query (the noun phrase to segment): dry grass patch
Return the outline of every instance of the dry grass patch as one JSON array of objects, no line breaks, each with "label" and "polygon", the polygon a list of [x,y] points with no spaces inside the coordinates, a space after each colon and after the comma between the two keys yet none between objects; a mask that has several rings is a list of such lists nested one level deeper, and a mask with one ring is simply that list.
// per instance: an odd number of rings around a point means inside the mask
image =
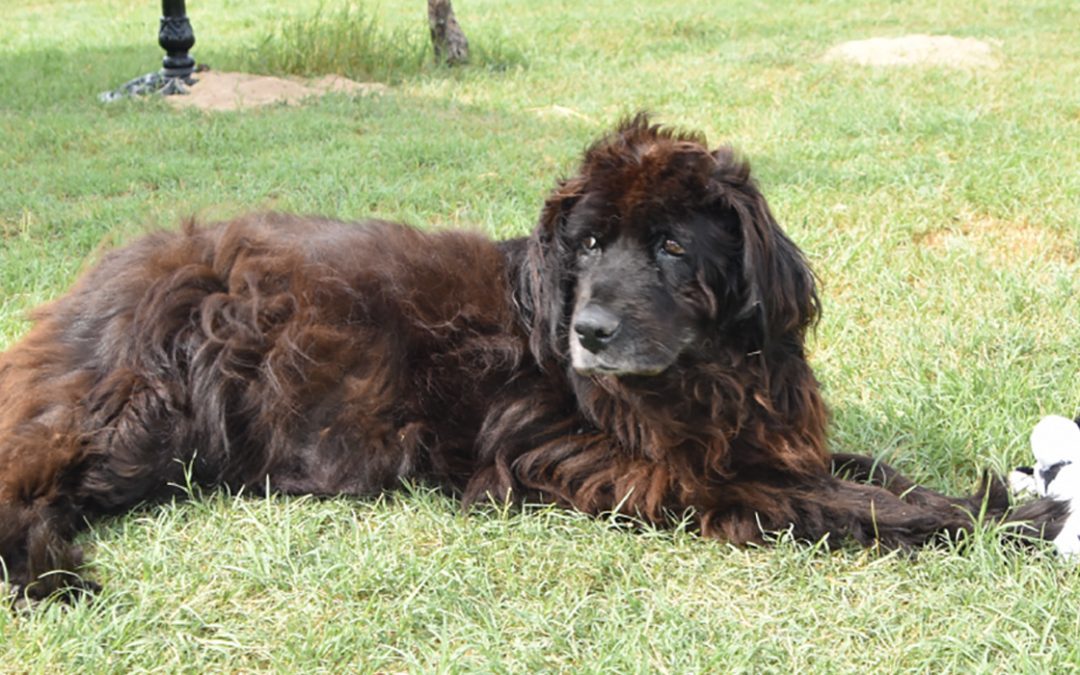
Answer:
[{"label": "dry grass patch", "polygon": [[953,36],[916,34],[892,38],[875,38],[845,42],[830,49],[825,55],[825,61],[844,61],[873,66],[925,65],[964,69],[981,68],[994,69],[999,65],[990,43],[974,38],[958,38]]},{"label": "dry grass patch", "polygon": [[1060,232],[1045,226],[1025,221],[1014,221],[1002,220],[985,214],[965,213],[957,217],[955,225],[916,234],[913,238],[916,244],[925,248],[960,253],[970,252],[994,267],[1003,268],[1015,267],[1021,261],[1057,262],[1067,266],[1077,263],[1077,244]]}]

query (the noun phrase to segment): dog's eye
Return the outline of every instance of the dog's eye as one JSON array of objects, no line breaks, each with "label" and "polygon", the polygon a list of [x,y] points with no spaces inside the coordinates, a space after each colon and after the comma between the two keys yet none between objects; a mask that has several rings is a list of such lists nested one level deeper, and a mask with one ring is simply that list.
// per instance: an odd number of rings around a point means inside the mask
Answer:
[{"label": "dog's eye", "polygon": [[599,242],[597,238],[592,236],[587,236],[582,240],[581,244],[583,249],[587,251],[594,251],[599,248]]},{"label": "dog's eye", "polygon": [[686,254],[686,249],[677,241],[671,238],[664,240],[661,248],[663,252],[669,255],[677,257],[682,256]]}]

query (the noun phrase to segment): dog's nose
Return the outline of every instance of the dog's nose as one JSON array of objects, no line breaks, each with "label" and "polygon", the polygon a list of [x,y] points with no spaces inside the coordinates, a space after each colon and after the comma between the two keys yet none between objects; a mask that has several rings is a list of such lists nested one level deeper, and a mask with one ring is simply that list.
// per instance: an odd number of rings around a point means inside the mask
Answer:
[{"label": "dog's nose", "polygon": [[597,306],[590,305],[579,312],[575,318],[573,327],[578,336],[581,345],[590,352],[597,353],[607,345],[619,330],[621,323],[620,318],[607,310]]}]

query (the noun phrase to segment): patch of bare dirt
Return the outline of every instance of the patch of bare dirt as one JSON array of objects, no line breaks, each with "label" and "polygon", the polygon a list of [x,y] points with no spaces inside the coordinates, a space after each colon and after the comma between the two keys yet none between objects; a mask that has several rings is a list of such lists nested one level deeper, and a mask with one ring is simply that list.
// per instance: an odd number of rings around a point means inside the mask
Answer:
[{"label": "patch of bare dirt", "polygon": [[999,65],[991,44],[975,38],[958,38],[953,36],[917,34],[892,38],[875,38],[846,42],[830,48],[823,58],[827,61],[842,61],[872,66],[919,65],[939,66],[963,69],[995,68]]},{"label": "patch of bare dirt", "polygon": [[380,83],[359,83],[340,76],[332,75],[313,80],[267,76],[230,72],[207,71],[196,74],[197,82],[191,86],[189,95],[177,95],[165,97],[169,103],[178,108],[193,107],[208,111],[228,111],[277,104],[297,105],[307,99],[330,93],[346,93],[356,95],[367,95],[384,91],[388,87]]}]

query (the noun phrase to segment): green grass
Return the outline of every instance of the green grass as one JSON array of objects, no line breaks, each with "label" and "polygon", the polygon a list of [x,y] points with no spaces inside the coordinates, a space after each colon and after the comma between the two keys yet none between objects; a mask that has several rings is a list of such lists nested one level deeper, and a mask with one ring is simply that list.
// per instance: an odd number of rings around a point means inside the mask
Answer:
[{"label": "green grass", "polygon": [[252,51],[245,65],[246,70],[277,75],[288,74],[307,76],[334,73],[361,80],[400,78],[401,74],[415,74],[419,72],[426,58],[430,58],[428,44],[418,33],[401,30],[388,34],[380,29],[377,17],[367,12],[362,5],[348,4],[333,12],[322,7],[310,17],[293,18],[285,21]]},{"label": "green grass", "polygon": [[[60,293],[98,250],[193,213],[208,219],[260,207],[481,229],[499,237],[528,232],[546,190],[572,167],[584,146],[620,116],[640,108],[740,148],[751,160],[776,215],[809,256],[823,281],[824,316],[810,354],[834,411],[833,448],[881,455],[921,481],[955,493],[971,487],[983,466],[1005,469],[1027,459],[1026,435],[1041,414],[1080,410],[1080,33],[1069,2],[685,2],[469,0],[454,7],[480,59],[474,67],[448,70],[427,65],[422,2],[339,5],[308,0],[286,3],[191,2],[197,58],[221,69],[241,68],[300,49],[309,57],[295,72],[355,67],[394,84],[378,98],[329,97],[307,106],[207,115],[150,101],[101,106],[95,96],[158,64],[155,7],[132,0],[44,1],[0,5],[0,344],[9,344],[27,329],[26,310]],[[211,496],[97,524],[83,539],[105,591],[93,604],[0,615],[0,671],[513,671],[1036,672],[1080,670],[1080,571],[1048,555],[1003,552],[985,532],[959,550],[929,551],[913,559],[852,551],[830,554],[781,542],[775,548],[739,550],[678,532],[634,533],[556,510],[462,516],[450,500],[420,490],[375,502]],[[942,32],[994,41],[1000,68],[974,72],[919,68],[873,69],[821,62],[827,48],[845,39]],[[310,56],[320,42],[363,38],[339,25],[349,16],[372,22],[373,56],[347,55],[374,70]]]},{"label": "green grass", "polygon": [[[425,22],[419,20],[410,25],[388,30],[382,27],[377,12],[353,2],[333,8],[321,4],[313,14],[283,19],[272,32],[250,49],[243,49],[236,55],[222,56],[226,65],[237,61],[246,72],[282,75],[314,76],[332,73],[363,81],[374,80],[399,84],[403,79],[438,70]],[[482,35],[479,43],[474,45],[469,66],[474,69],[503,70],[523,64],[523,54],[497,35]]]}]

